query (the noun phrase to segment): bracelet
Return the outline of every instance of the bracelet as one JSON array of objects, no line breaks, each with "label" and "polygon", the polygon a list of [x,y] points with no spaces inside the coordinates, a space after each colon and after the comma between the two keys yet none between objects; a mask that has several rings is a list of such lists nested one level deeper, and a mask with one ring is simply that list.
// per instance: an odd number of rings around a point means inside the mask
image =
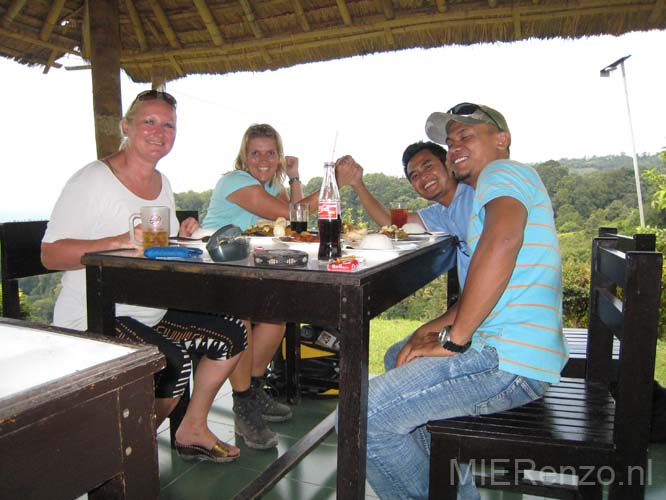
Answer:
[{"label": "bracelet", "polygon": [[301,182],[299,178],[300,177],[294,177],[290,179],[289,180],[288,182],[290,186],[295,182]]}]

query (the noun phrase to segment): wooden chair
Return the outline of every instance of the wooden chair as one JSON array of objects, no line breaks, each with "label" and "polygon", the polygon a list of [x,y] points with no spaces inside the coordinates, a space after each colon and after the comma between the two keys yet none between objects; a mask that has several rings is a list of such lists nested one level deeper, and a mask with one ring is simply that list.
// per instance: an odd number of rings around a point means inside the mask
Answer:
[{"label": "wooden chair", "polygon": [[0,240],[1,262],[0,269],[1,275],[3,316],[8,318],[23,319],[24,313],[20,310],[19,289],[19,279],[54,272],[43,267],[40,257],[41,251],[41,241],[46,229],[48,221],[40,220],[41,221],[18,222],[10,222],[0,223]]},{"label": "wooden chair", "polygon": [[[489,466],[489,470],[476,477],[477,484],[486,487],[561,498],[601,498],[603,484],[607,482],[611,499],[643,499],[647,470],[647,452],[651,414],[653,380],[659,310],[662,254],[650,251],[621,251],[621,239],[616,236],[593,239],[590,308],[586,372],[585,379],[563,378],[559,384],[553,384],[542,399],[512,410],[480,417],[464,417],[430,422],[427,426],[432,438],[430,465],[430,499],[456,499],[458,477],[455,466],[460,463]],[[620,338],[619,376],[614,394],[610,389],[613,336]],[[561,481],[561,473],[578,476],[578,486]],[[558,473],[555,477],[535,475],[534,471]]]}]

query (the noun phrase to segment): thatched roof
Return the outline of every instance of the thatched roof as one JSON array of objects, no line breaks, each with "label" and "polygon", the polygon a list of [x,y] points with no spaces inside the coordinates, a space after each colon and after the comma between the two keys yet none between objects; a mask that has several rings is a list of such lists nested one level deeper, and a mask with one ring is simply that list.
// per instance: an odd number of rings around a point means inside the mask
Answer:
[{"label": "thatched roof", "polygon": [[[517,40],[529,38],[579,37],[601,34],[617,35],[631,31],[666,28],[666,0],[405,0],[118,0],[120,21],[121,67],[136,82],[150,82],[158,71],[161,78],[170,80],[194,73],[220,73],[281,68],[297,64],[407,48]],[[47,69],[63,66],[58,60],[65,54],[74,54],[86,58],[90,52],[87,31],[86,0],[0,0],[0,54],[23,63],[41,65]]]}]

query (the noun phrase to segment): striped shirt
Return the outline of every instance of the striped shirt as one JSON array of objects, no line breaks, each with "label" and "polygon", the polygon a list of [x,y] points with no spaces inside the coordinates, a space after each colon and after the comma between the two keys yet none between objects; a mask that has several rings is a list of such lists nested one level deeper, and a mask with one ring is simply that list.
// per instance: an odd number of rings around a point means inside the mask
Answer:
[{"label": "striped shirt", "polygon": [[511,197],[520,202],[527,210],[527,219],[522,246],[518,254],[516,265],[505,290],[495,306],[473,335],[473,347],[480,351],[484,345],[490,345],[497,349],[501,370],[546,382],[559,382],[560,373],[568,358],[568,348],[562,332],[562,290],[560,249],[553,217],[552,206],[547,191],[537,173],[532,167],[509,160],[496,160],[485,167],[478,179],[468,231],[468,245],[473,256],[483,229],[486,204],[499,197]]}]

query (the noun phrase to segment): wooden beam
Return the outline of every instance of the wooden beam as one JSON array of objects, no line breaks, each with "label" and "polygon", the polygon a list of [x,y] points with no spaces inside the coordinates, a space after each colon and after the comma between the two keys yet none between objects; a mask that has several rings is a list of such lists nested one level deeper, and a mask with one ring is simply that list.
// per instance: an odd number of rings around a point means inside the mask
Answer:
[{"label": "wooden beam", "polygon": [[40,32],[40,39],[45,41],[49,39],[52,32],[57,22],[65,2],[65,0],[55,0],[51,5],[46,19],[44,23]]},{"label": "wooden beam", "polygon": [[392,1],[393,0],[379,0],[386,19],[390,20],[395,18],[395,14],[394,7]]},{"label": "wooden beam", "polygon": [[12,23],[21,10],[26,4],[27,0],[13,0],[7,9],[2,19],[2,26],[6,28]]},{"label": "wooden beam", "polygon": [[221,32],[214,18],[212,13],[205,0],[192,0],[214,44],[218,46],[222,45],[224,42]]},{"label": "wooden beam", "polygon": [[256,39],[257,38],[263,38],[263,33],[260,27],[256,21],[256,17],[250,4],[248,0],[238,0],[244,12],[247,21]]},{"label": "wooden beam", "polygon": [[63,45],[58,45],[54,43],[42,40],[30,34],[24,33],[15,29],[11,30],[0,28],[0,35],[12,38],[33,44],[39,47],[50,49],[79,56],[80,52]]},{"label": "wooden beam", "polygon": [[337,6],[338,6],[338,10],[345,25],[350,26],[352,25],[352,20],[351,15],[347,6],[345,0],[336,0]]},{"label": "wooden beam", "polygon": [[119,21],[119,9],[117,0],[88,0],[88,13],[90,26],[91,42],[92,83],[95,132],[98,158],[103,158],[116,151],[120,143],[119,125],[122,113],[121,105],[120,62],[121,47]]},{"label": "wooden beam", "polygon": [[310,25],[305,15],[305,13],[300,1],[301,0],[292,0],[292,4],[300,24],[302,30],[306,32],[310,31],[311,29]]},{"label": "wooden beam", "polygon": [[89,61],[90,59],[91,48],[90,27],[90,20],[88,4],[86,1],[84,4],[84,9],[81,38],[82,44],[80,48],[81,52],[81,57]]},{"label": "wooden beam", "polygon": [[137,10],[134,4],[133,0],[126,0],[125,2],[132,25],[139,44],[140,49],[142,52],[148,50],[148,45],[145,33]]},{"label": "wooden beam", "polygon": [[148,0],[159,24],[171,47],[176,49],[181,47],[180,43],[175,32],[171,26],[166,15],[164,11],[160,5],[157,0]]}]

